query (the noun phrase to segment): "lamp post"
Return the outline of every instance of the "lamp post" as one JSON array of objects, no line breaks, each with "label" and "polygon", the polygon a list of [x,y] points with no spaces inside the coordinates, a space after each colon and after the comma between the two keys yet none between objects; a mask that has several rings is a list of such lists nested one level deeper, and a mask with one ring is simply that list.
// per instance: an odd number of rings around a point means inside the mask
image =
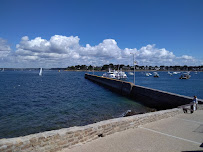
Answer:
[{"label": "lamp post", "polygon": [[134,55],[136,54],[133,53],[129,53],[133,55],[133,60],[134,72],[134,79],[133,83],[135,84],[135,66]]}]

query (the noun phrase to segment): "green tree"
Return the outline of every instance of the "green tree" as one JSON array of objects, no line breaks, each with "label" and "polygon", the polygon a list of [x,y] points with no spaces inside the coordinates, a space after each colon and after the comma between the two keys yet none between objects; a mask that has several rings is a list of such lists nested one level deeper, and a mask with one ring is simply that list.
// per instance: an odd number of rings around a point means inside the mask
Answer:
[{"label": "green tree", "polygon": [[90,65],[88,68],[88,70],[93,70],[93,66]]},{"label": "green tree", "polygon": [[102,70],[106,70],[106,72],[109,68],[109,65],[103,65],[102,68]]},{"label": "green tree", "polygon": [[87,70],[87,66],[85,65],[81,65],[81,70]]}]

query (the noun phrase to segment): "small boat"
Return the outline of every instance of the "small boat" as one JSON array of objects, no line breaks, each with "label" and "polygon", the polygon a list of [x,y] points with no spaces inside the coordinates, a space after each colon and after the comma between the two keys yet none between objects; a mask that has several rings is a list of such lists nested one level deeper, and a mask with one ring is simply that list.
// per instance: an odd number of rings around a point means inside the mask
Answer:
[{"label": "small boat", "polygon": [[174,74],[168,71],[168,74],[171,76]]},{"label": "small boat", "polygon": [[111,78],[120,79],[118,80],[123,79],[127,79],[127,75],[124,73],[126,72],[118,71],[113,70],[115,71],[111,71],[109,68],[109,72],[104,73],[103,76],[104,77]]},{"label": "small boat", "polygon": [[122,71],[122,67],[120,71],[119,69],[120,65],[118,67],[118,71],[115,71],[114,69],[114,73],[116,77],[116,79],[121,80],[119,79],[126,80],[127,78],[127,77],[126,73]]},{"label": "small boat", "polygon": [[42,76],[42,68],[40,68],[39,76]]},{"label": "small boat", "polygon": [[3,68],[1,72],[4,72],[4,68]]},{"label": "small boat", "polygon": [[127,77],[126,73],[121,70],[122,71],[115,71],[114,69],[114,73],[116,77],[116,79],[120,79],[118,80],[123,79],[127,79]]},{"label": "small boat", "polygon": [[116,78],[115,73],[114,75],[114,71],[113,73],[109,68],[109,72],[104,73],[102,76],[103,77],[112,78]]},{"label": "small boat", "polygon": [[150,76],[149,73],[144,74],[147,76]]},{"label": "small boat", "polygon": [[179,79],[188,79],[192,76],[187,73],[183,73],[180,77]]},{"label": "small boat", "polygon": [[132,72],[128,72],[129,75],[134,75],[134,73]]},{"label": "small boat", "polygon": [[173,72],[173,74],[179,74],[181,72]]},{"label": "small boat", "polygon": [[159,77],[159,74],[156,72],[152,73],[154,74],[154,77]]},{"label": "small boat", "polygon": [[148,76],[153,75],[151,73],[147,73],[144,75]]}]

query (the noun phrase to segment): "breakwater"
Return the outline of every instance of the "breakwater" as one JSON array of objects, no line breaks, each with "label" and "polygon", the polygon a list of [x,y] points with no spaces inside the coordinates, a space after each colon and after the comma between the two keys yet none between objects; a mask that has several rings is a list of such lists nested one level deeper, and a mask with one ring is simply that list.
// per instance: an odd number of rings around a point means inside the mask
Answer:
[{"label": "breakwater", "polygon": [[[141,86],[137,85],[135,85],[132,83],[114,79],[98,76],[95,75],[85,74],[85,78],[99,84],[112,90],[120,94],[134,99],[151,108],[156,108],[154,109],[161,110],[175,108],[183,105],[188,104],[192,101],[192,97],[185,96],[168,92]],[[200,98],[199,101],[199,102],[203,102]]]}]

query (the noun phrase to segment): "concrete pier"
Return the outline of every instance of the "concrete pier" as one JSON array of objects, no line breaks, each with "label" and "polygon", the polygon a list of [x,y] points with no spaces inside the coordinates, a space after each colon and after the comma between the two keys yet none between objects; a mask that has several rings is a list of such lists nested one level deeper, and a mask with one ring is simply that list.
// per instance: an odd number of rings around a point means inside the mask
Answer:
[{"label": "concrete pier", "polygon": [[141,125],[136,128],[126,130],[118,133],[112,134],[103,138],[99,138],[91,142],[85,144],[81,144],[76,146],[71,149],[64,149],[60,152],[199,152],[203,152],[203,135],[202,137],[203,129],[203,110],[198,110],[191,114],[187,113],[187,114],[182,113],[173,117],[168,118]]},{"label": "concrete pier", "polygon": [[[158,109],[156,110],[161,110],[175,108],[189,103],[192,102],[192,97],[191,97],[180,95],[173,93],[168,92],[141,86],[137,85],[135,85],[132,83],[114,79],[98,76],[95,75],[85,74],[85,78],[92,81],[97,83],[118,93],[134,99],[149,107],[154,108]],[[199,99],[200,104],[202,102],[203,104],[203,100]]]}]

